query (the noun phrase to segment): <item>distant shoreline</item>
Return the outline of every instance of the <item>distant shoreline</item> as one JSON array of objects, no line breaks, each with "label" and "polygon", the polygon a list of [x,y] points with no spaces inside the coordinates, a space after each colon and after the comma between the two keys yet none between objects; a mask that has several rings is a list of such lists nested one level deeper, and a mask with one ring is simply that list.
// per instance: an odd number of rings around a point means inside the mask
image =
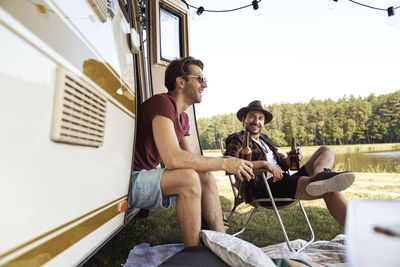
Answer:
[{"label": "distant shoreline", "polygon": [[[380,144],[362,144],[340,145],[329,145],[334,149],[336,153],[364,152],[378,152],[387,151],[400,150],[400,143],[382,143]],[[301,149],[305,156],[311,155],[319,146],[300,146]],[[206,156],[217,157],[222,155],[219,149],[211,149],[209,150],[203,150],[203,154]],[[290,150],[290,147],[278,147],[281,153],[285,153]]]}]

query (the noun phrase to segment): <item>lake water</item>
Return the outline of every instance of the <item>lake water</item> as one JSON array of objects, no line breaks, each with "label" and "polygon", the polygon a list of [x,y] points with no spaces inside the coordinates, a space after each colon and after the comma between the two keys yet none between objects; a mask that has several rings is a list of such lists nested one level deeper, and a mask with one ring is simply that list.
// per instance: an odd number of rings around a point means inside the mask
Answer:
[{"label": "lake water", "polygon": [[[392,172],[396,167],[400,165],[400,153],[399,149],[394,151],[370,152],[358,152],[336,153],[336,159],[334,168],[338,171],[350,170],[356,172]],[[221,155],[220,152],[206,152],[205,155],[210,156],[218,157]],[[305,155],[303,162],[306,162],[309,157]],[[284,149],[279,152],[283,153]]]},{"label": "lake water", "polygon": [[347,153],[341,153],[336,154],[336,158],[335,165],[336,169],[341,170],[350,170],[356,172],[367,172],[374,169],[381,170],[385,172],[389,172],[393,171],[395,167],[400,165],[400,151],[386,151],[382,152],[373,152],[369,153],[365,152],[357,153],[359,152]]}]

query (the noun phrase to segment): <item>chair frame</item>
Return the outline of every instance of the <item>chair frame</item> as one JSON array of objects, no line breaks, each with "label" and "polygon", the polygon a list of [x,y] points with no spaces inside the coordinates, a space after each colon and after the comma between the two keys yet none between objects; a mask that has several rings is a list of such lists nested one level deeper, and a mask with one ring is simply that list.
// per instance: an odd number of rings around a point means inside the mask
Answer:
[{"label": "chair frame", "polygon": [[[267,180],[273,177],[267,178],[264,172],[262,172],[263,179],[269,198],[256,199],[249,203],[253,208],[246,222],[239,232],[233,233],[233,236],[237,236],[245,231],[251,219],[255,213],[258,208],[260,207],[259,202],[271,202],[273,208],[269,207],[262,206],[262,208],[269,209],[273,209],[276,217],[278,221],[284,238],[288,248],[291,252],[295,252],[299,253],[301,252],[314,242],[315,238],[314,232],[305,210],[300,200],[299,199],[285,198],[274,198],[271,191]],[[307,224],[308,228],[310,232],[310,240],[304,245],[300,249],[296,250],[291,246],[287,233],[280,215],[279,210],[285,208],[295,205],[297,203],[298,203]],[[234,204],[229,216],[227,219],[228,223],[233,215],[237,207],[245,201],[240,194],[240,184],[238,189],[235,185],[236,179],[232,174],[227,174],[229,178],[233,193],[234,197]],[[222,155],[224,153],[224,148],[225,138],[220,138],[219,142]],[[291,202],[286,205],[278,206],[277,207],[275,201],[286,201]]]}]

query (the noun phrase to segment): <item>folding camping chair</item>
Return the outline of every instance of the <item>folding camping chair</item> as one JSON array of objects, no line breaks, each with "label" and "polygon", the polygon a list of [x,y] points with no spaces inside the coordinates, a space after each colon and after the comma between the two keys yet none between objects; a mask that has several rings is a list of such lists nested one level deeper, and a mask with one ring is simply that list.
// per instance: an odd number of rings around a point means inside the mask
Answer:
[{"label": "folding camping chair", "polygon": [[[283,223],[280,214],[278,210],[292,206],[298,203],[306,222],[310,232],[311,236],[310,240],[303,246],[297,250],[298,254],[311,244],[313,243],[315,238],[313,230],[305,210],[300,200],[296,199],[288,198],[274,198],[270,189],[266,176],[264,172],[262,172],[264,182],[269,198],[265,198],[259,199],[254,200],[249,203],[253,208],[246,222],[240,231],[233,234],[234,237],[244,232],[253,216],[258,208],[261,207],[267,209],[273,209],[281,229],[286,243],[290,251],[292,252],[296,251],[292,247],[290,243]],[[242,196],[240,190],[241,182],[239,181],[237,182],[234,175],[228,174],[234,197],[234,204],[229,216],[227,220],[229,222],[237,207],[241,204],[245,202],[244,196]],[[220,138],[219,142],[222,154],[224,154],[224,150],[225,138]],[[270,202],[272,205],[272,207],[268,206],[261,206],[260,203],[263,202]],[[287,202],[289,203],[279,206],[276,205],[275,201],[283,202]],[[258,174],[257,170],[253,170]]]}]

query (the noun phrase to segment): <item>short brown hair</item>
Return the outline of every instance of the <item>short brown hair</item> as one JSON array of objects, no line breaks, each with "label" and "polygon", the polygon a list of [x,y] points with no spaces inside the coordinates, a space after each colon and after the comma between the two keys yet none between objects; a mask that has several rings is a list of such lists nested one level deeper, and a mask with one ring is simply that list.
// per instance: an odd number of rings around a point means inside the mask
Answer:
[{"label": "short brown hair", "polygon": [[164,83],[168,91],[173,91],[175,89],[176,85],[176,78],[181,76],[190,75],[189,71],[189,67],[190,65],[194,65],[198,66],[202,71],[204,66],[202,62],[202,61],[199,60],[189,56],[181,59],[174,60],[170,63],[165,72],[165,81]]}]

